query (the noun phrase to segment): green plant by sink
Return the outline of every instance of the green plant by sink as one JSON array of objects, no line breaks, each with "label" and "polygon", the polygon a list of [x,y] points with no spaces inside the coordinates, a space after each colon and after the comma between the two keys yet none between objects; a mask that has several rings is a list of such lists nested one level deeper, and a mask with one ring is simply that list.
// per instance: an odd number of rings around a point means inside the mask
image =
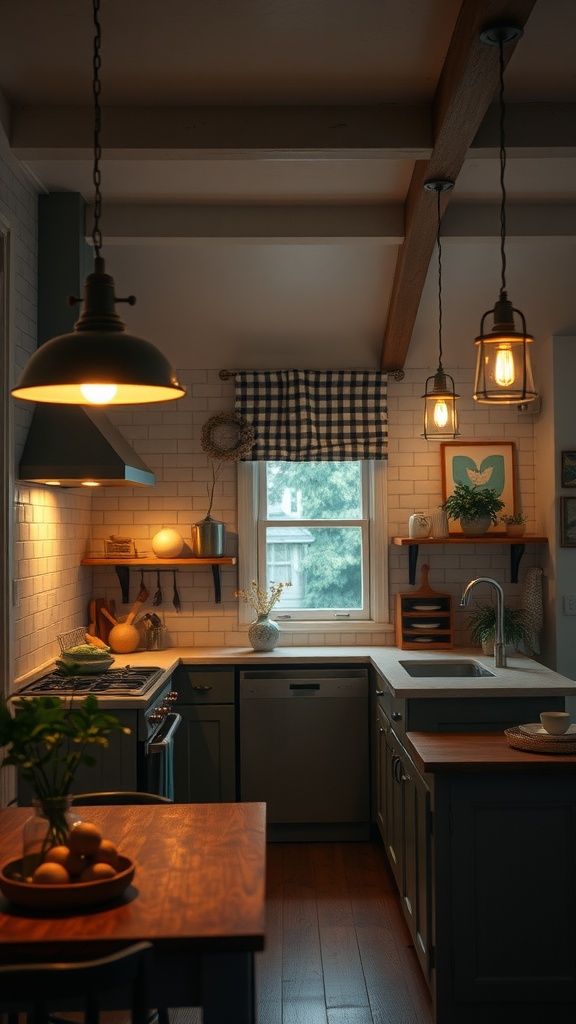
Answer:
[{"label": "green plant by sink", "polygon": [[[470,629],[470,641],[487,649],[486,653],[490,653],[494,643],[496,624],[496,606],[490,603],[485,603],[478,606],[472,610],[463,623],[465,629]],[[504,643],[511,645],[515,648],[530,645],[530,627],[526,611],[522,609],[514,609],[504,604]]]},{"label": "green plant by sink", "polygon": [[491,526],[498,524],[498,515],[504,507],[504,503],[494,489],[479,487],[463,484],[457,484],[453,493],[444,501],[443,506],[449,518],[460,522],[464,533],[475,535],[483,533]]}]

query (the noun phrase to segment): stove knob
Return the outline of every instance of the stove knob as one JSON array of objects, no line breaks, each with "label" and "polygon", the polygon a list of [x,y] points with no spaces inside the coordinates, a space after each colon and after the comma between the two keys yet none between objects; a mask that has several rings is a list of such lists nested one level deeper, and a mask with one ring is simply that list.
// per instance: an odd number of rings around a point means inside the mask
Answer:
[{"label": "stove knob", "polygon": [[159,709],[163,716],[165,716],[170,713],[170,706],[167,704],[163,704]]},{"label": "stove knob", "polygon": [[171,691],[171,692],[167,694],[165,700],[171,703],[176,702],[179,700],[179,695],[177,691]]},{"label": "stove knob", "polygon": [[162,709],[158,708],[153,711],[149,716],[148,720],[151,724],[156,725],[162,722],[165,715],[162,713]]}]

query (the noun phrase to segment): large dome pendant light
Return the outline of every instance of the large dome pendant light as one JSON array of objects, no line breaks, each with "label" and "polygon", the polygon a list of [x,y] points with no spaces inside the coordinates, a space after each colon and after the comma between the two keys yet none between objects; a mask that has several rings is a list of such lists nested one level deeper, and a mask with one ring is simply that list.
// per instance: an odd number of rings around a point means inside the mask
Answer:
[{"label": "large dome pendant light", "polygon": [[[85,280],[82,310],[73,332],[56,337],[40,345],[25,367],[16,386],[11,392],[14,397],[36,402],[86,406],[123,405],[162,402],[181,398],[185,392],[168,360],[153,344],[126,332],[124,323],[115,310],[115,303],[125,301],[133,305],[136,298],[119,299],[114,295],[114,279],[105,272],[104,260],[100,256],[102,240],[99,223],[101,214],[100,169],[101,148],[100,141],[101,118],[99,77],[101,33],[99,19],[100,0],[93,0],[93,17],[95,29],[93,53],[94,138],[93,157],[93,181],[95,189],[93,240],[95,258],[93,271]],[[74,304],[82,300],[72,297],[69,301]]]},{"label": "large dome pendant light", "polygon": [[[506,286],[506,198],[505,179],[506,157],[504,121],[505,110],[504,99],[504,45],[521,37],[524,30],[518,26],[488,26],[479,37],[484,44],[499,47],[500,90],[499,95],[500,127],[501,245],[501,283],[500,294],[493,309],[486,312],[481,318],[480,333],[474,342],[478,348],[473,398],[480,403],[501,405],[506,404],[525,404],[533,401],[539,396],[534,386],[529,347],[534,339],[527,333],[524,313],[513,307],[508,298]],[[489,334],[485,333],[485,320],[492,312],[494,319],[492,330]],[[514,314],[520,318],[522,330],[517,332]]]},{"label": "large dome pendant light", "polygon": [[437,237],[438,269],[438,325],[439,355],[438,368],[435,374],[426,380],[424,399],[424,429],[422,435],[425,439],[442,441],[457,438],[459,434],[456,401],[459,397],[455,392],[454,380],[450,375],[445,373],[442,363],[442,255],[440,234],[441,216],[441,206],[440,199],[441,193],[453,189],[454,182],[446,180],[438,180],[425,183],[424,190],[437,192]]}]

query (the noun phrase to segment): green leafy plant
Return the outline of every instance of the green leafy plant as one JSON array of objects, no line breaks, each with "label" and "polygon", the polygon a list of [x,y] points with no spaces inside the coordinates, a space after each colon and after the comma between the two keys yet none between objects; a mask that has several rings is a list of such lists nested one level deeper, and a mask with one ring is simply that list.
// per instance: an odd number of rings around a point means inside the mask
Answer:
[{"label": "green leafy plant", "polygon": [[[463,623],[465,629],[469,629],[471,642],[480,646],[491,643],[494,639],[496,628],[496,607],[490,603],[485,603],[473,609]],[[529,623],[525,609],[514,609],[504,604],[504,633],[503,642],[518,646],[529,641]]]},{"label": "green leafy plant", "polygon": [[89,751],[94,745],[106,748],[109,744],[108,736],[114,731],[131,732],[114,717],[100,710],[95,695],[88,695],[79,703],[66,704],[58,697],[41,697],[17,698],[11,701],[15,714],[5,700],[0,700],[0,747],[7,748],[0,766],[14,765],[24,780],[29,782],[38,800],[66,797],[69,793],[79,764],[93,766],[97,760]]},{"label": "green leafy plant", "polygon": [[512,514],[502,514],[499,518],[499,522],[505,525],[526,525],[528,518],[524,513],[519,512]]},{"label": "green leafy plant", "polygon": [[480,518],[489,518],[492,524],[496,525],[498,521],[498,515],[504,506],[496,491],[490,488],[478,488],[474,486],[463,484],[457,484],[453,494],[446,499],[442,506],[449,517],[454,520],[474,520]]}]

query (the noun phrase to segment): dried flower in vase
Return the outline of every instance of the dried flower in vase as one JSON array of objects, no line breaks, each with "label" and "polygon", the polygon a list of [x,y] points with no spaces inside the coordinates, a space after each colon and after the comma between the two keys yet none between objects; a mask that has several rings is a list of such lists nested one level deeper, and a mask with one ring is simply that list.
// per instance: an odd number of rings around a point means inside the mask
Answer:
[{"label": "dried flower in vase", "polygon": [[258,615],[268,615],[280,598],[284,589],[292,586],[291,582],[282,582],[275,584],[272,580],[270,583],[270,591],[260,588],[256,580],[252,580],[249,588],[241,589],[234,592],[234,596],[243,600],[255,610]]}]

